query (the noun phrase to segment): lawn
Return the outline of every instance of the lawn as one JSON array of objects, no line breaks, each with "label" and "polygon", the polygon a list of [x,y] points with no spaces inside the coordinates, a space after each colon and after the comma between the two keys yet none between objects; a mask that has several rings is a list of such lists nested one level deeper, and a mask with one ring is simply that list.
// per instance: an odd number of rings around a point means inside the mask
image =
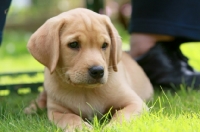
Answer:
[{"label": "lawn", "polygon": [[[124,123],[112,125],[103,130],[103,131],[108,132],[134,132],[132,131],[141,132],[169,132],[195,132],[200,131],[200,99],[199,92],[190,90],[188,91],[185,90],[184,86],[181,86],[181,90],[174,93],[168,91],[164,91],[156,90],[154,97],[151,101],[147,102],[150,109],[149,113],[146,113],[128,123],[124,122]],[[23,109],[29,104],[29,102],[37,96],[37,93],[32,93],[22,94],[18,95],[13,93],[8,96],[0,96],[0,131],[5,132],[61,132],[62,130],[58,128],[47,119],[45,111],[40,111],[37,115],[28,116],[23,113]],[[0,56],[1,62],[0,69],[0,73],[8,72],[29,71],[40,71],[44,69],[44,67],[32,58],[28,52],[26,48],[26,44],[31,34],[31,33],[23,31],[6,31],[4,35],[4,39],[2,47],[0,49]],[[186,44],[181,47],[182,51],[190,58],[190,64],[195,67],[196,70],[200,71],[200,57],[199,52],[200,48],[200,44],[193,43],[191,44]],[[0,84],[14,83],[29,82],[35,82],[43,80],[43,76],[41,75],[32,78],[27,77],[29,76],[23,76],[16,78],[0,78]],[[129,48],[128,41],[129,37],[127,33],[118,27],[124,43],[123,49],[127,50]],[[99,120],[94,119],[93,124],[95,132],[101,132],[102,130],[102,126],[99,122]],[[0,95],[6,95],[4,91],[0,91]]]},{"label": "lawn", "polygon": [[[110,126],[103,130],[105,132],[134,132],[132,131],[139,132],[169,132],[167,131],[174,132],[196,132],[200,131],[200,106],[199,108],[200,101],[199,92],[193,91],[187,91],[187,92],[183,89],[176,93],[165,92],[161,92],[157,91],[155,96],[153,100],[147,103],[150,108],[150,113],[145,113],[141,116],[136,118],[137,119],[132,120],[128,123],[124,122]],[[62,130],[58,128],[52,123],[47,119],[46,113],[47,112],[43,111],[35,115],[25,115],[23,112],[24,107],[34,98],[38,95],[34,94],[28,94],[20,96],[13,94],[8,97],[1,97],[0,100],[1,104],[0,111],[0,130],[3,132],[61,132]],[[92,123],[94,127],[94,132],[102,132],[103,126],[94,117],[94,121],[90,123]]]}]

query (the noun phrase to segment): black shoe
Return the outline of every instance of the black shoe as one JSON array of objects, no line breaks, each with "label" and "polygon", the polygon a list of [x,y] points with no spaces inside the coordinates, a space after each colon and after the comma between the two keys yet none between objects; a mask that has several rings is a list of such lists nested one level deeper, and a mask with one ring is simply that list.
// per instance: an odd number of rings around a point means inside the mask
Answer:
[{"label": "black shoe", "polygon": [[154,86],[157,86],[165,88],[175,89],[180,88],[180,85],[192,88],[193,89],[200,89],[200,73],[195,71],[188,63],[188,58],[183,55],[179,47],[181,43],[181,41],[177,40],[175,40],[171,42],[161,42],[157,43],[155,47],[151,48],[147,53],[140,57],[136,59],[138,63],[143,69],[147,75]]}]

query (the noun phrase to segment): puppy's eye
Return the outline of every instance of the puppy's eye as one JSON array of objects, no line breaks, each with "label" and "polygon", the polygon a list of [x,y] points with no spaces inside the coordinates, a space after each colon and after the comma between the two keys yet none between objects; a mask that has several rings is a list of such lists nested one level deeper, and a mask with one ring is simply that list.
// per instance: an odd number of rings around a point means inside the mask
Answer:
[{"label": "puppy's eye", "polygon": [[105,50],[108,46],[108,45],[105,41],[102,46],[102,50],[103,48]]},{"label": "puppy's eye", "polygon": [[79,43],[75,41],[76,42],[72,42],[68,44],[68,48],[69,47],[73,49],[79,49],[80,47]]}]

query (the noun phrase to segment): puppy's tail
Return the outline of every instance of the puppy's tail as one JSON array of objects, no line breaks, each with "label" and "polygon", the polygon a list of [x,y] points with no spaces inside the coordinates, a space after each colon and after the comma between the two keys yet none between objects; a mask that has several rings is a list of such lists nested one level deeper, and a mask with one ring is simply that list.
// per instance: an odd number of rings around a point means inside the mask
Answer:
[{"label": "puppy's tail", "polygon": [[38,96],[36,100],[32,101],[29,106],[24,109],[24,113],[27,114],[34,114],[42,110],[46,109],[47,101],[47,95],[45,90],[41,92],[39,96]]}]

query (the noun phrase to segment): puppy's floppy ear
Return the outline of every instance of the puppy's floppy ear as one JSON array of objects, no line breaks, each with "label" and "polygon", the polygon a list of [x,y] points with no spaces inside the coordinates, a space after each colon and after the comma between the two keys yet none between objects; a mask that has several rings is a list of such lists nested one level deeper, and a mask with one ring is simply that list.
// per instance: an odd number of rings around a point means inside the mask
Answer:
[{"label": "puppy's floppy ear", "polygon": [[54,71],[58,61],[59,57],[60,37],[59,39],[61,29],[64,24],[64,19],[62,19],[58,17],[55,17],[48,20],[33,34],[29,40],[27,47],[29,51],[36,60],[37,60],[49,69],[51,73]]},{"label": "puppy's floppy ear", "polygon": [[113,70],[117,72],[117,64],[121,59],[122,53],[121,44],[122,46],[121,38],[118,33],[118,32],[112,23],[109,17],[106,16],[106,21],[107,29],[109,33],[109,35],[111,39],[111,49],[110,56],[111,60],[110,60],[111,62],[112,67],[113,65]]}]

